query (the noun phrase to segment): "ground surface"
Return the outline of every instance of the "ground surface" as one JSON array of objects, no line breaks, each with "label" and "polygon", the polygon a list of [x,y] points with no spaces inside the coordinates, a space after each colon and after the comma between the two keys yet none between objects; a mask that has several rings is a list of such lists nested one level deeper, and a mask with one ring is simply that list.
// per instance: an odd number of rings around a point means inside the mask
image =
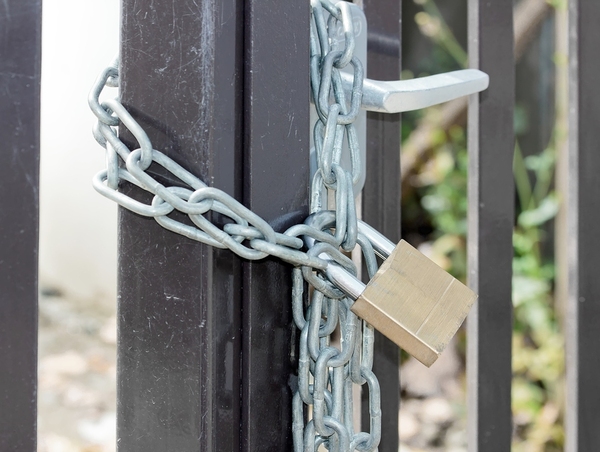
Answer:
[{"label": "ground surface", "polygon": [[114,452],[116,440],[115,425],[116,401],[116,322],[113,308],[105,303],[79,302],[58,296],[44,296],[40,297],[39,336],[39,381],[38,452]]},{"label": "ground surface", "polygon": [[[109,304],[77,301],[55,294],[45,294],[40,298],[39,361],[39,452],[114,452],[116,441],[115,427],[116,399],[116,327],[115,308]],[[402,368],[403,397],[400,421],[401,452],[461,452],[466,450],[463,371],[455,354],[450,347],[430,370],[415,361],[408,361]]]}]

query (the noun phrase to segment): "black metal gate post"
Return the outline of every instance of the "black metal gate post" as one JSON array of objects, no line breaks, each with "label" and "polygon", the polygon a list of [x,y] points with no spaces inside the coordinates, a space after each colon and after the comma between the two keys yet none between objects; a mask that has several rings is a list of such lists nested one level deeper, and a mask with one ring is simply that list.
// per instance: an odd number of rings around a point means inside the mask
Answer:
[{"label": "black metal gate post", "polygon": [[[244,263],[230,251],[215,250],[164,230],[152,220],[121,210],[120,219],[118,390],[118,444],[121,451],[279,451],[291,449],[291,395],[290,382],[291,312],[290,268],[273,259],[258,263]],[[306,216],[308,201],[308,4],[268,3],[258,1],[170,0],[147,2],[124,0],[122,4],[121,96],[124,103],[148,133],[155,146],[209,184],[235,196],[281,231]],[[149,168],[158,176],[167,177],[156,167]],[[143,196],[136,190],[128,189],[133,196]]]},{"label": "black metal gate post", "polygon": [[0,202],[0,362],[0,450],[32,451],[36,449],[37,399],[37,332],[39,181],[41,42],[41,0],[6,0],[0,4],[0,154],[2,161],[0,168],[0,186],[3,192]]},{"label": "black metal gate post", "polygon": [[[363,218],[394,242],[400,241],[401,225],[400,206],[401,194],[400,171],[400,114],[371,113],[367,114],[367,157],[366,180],[363,192]],[[401,0],[364,0],[364,8],[368,23],[368,77],[380,80],[400,80],[401,60]],[[400,375],[399,377],[400,350],[396,345],[377,331],[375,339],[375,353],[373,369],[380,382],[382,396],[382,438],[379,448],[380,452],[398,452],[399,437]],[[361,421],[363,430],[368,432],[369,426],[368,400],[363,392],[362,414]]]},{"label": "black metal gate post", "polygon": [[469,435],[468,446],[470,451],[500,452],[510,450],[512,434],[511,409],[511,377],[512,313],[511,289],[512,267],[512,236],[514,212],[514,188],[512,168],[514,146],[513,117],[515,85],[513,48],[513,2],[509,0],[486,1],[469,0],[469,51],[470,65],[489,74],[490,86],[486,91],[471,97],[469,107],[469,184],[468,277],[470,285],[480,296],[468,318],[468,352],[467,363]]},{"label": "black metal gate post", "polygon": [[568,220],[568,239],[569,291],[566,327],[566,374],[567,378],[566,399],[566,435],[565,452],[600,450],[600,391],[600,336],[598,327],[600,320],[600,279],[597,274],[600,252],[600,243],[598,236],[600,213],[600,129],[597,124],[600,119],[600,62],[598,58],[598,47],[600,43],[600,30],[597,25],[600,20],[600,4],[593,0],[574,0],[569,3],[569,80],[569,149],[567,210]]},{"label": "black metal gate post", "polygon": [[[205,246],[165,230],[154,221],[121,209],[119,222],[118,391],[118,448],[122,452],[181,451],[239,451],[241,315],[241,261],[231,252]],[[242,194],[242,171],[243,1],[217,2],[213,0],[164,0],[149,2],[123,0],[122,7],[121,93],[123,102],[149,134],[155,149],[161,150],[206,182],[240,199]],[[149,169],[160,174],[159,166]],[[141,196],[135,189],[128,194]]]},{"label": "black metal gate post", "polygon": [[[281,232],[296,223],[303,221],[308,214],[309,96],[309,24],[310,12],[308,2],[267,2],[263,0],[247,0],[245,15],[244,169],[244,203],[273,226],[276,231]],[[291,268],[273,257],[264,261],[244,263],[242,342],[242,450],[247,452],[262,451],[278,452],[292,450],[291,409],[292,391],[290,387],[292,369],[290,358],[293,345],[291,339],[296,327],[292,325],[291,302]]]}]

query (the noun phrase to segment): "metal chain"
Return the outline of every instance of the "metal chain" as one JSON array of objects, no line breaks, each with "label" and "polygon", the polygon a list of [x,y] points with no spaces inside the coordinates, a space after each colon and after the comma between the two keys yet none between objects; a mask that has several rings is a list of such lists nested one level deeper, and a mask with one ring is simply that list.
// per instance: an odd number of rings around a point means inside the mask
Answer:
[{"label": "metal chain", "polygon": [[[311,268],[304,266],[293,270],[293,302],[294,321],[301,331],[298,374],[299,378],[298,389],[293,400],[293,431],[295,452],[317,451],[321,446],[330,451],[373,451],[377,449],[381,436],[380,390],[378,382],[372,371],[374,330],[371,326],[356,317],[350,309],[352,301]],[[328,0],[311,0],[312,13],[310,49],[310,69],[312,94],[318,116],[313,132],[318,168],[313,178],[311,189],[311,214],[307,224],[319,230],[334,227],[335,233],[332,241],[319,243],[311,247],[309,254],[335,256],[337,262],[356,275],[356,267],[339,249],[348,252],[360,245],[370,277],[377,271],[377,264],[371,243],[359,233],[353,185],[361,176],[358,142],[354,124],[360,108],[364,75],[362,63],[354,56],[354,32],[350,4],[343,2],[334,5]],[[353,386],[367,383],[369,394],[370,433],[354,431],[353,408]],[[347,100],[339,71],[349,65],[353,67],[354,79],[351,97]],[[348,172],[340,166],[344,140],[350,155],[351,168]],[[331,48],[341,27],[343,32],[345,48],[339,52]],[[312,300],[304,310],[304,280],[312,286],[307,295]],[[335,210],[333,224],[329,215],[319,215],[324,210]]]},{"label": "metal chain", "polygon": [[[139,215],[152,217],[164,228],[192,239],[219,248],[227,248],[245,259],[256,260],[272,255],[294,265],[292,299],[294,322],[301,331],[298,371],[298,387],[293,399],[293,435],[295,452],[316,451],[321,446],[330,451],[375,451],[381,438],[380,392],[378,381],[372,371],[374,330],[371,326],[356,317],[350,309],[352,301],[322,275],[331,260],[356,275],[356,266],[345,254],[360,245],[370,277],[378,270],[372,244],[359,232],[353,185],[361,176],[358,142],[353,123],[360,109],[364,74],[361,62],[354,55],[354,32],[350,6],[344,2],[334,5],[328,0],[311,0],[310,72],[312,93],[318,116],[313,132],[318,168],[311,183],[310,216],[306,223],[293,226],[282,234],[274,231],[268,223],[225,192],[207,185],[163,153],[154,149],[145,131],[117,99],[99,101],[105,87],[119,87],[119,73],[116,61],[103,71],[94,84],[89,97],[89,105],[98,120],[94,130],[95,140],[106,149],[107,168],[94,177],[93,186],[101,194]],[[352,386],[366,384],[369,392],[370,433],[354,432]],[[183,186],[165,186],[146,172],[152,163],[158,164],[178,179]],[[121,183],[132,183],[155,196],[148,205],[118,191]],[[346,99],[339,70],[349,65],[353,66],[354,80],[351,96]],[[116,127],[120,124],[130,131],[139,144],[139,149],[131,150],[119,139]],[[342,51],[332,51],[331,44],[341,26],[346,45]],[[347,172],[340,164],[345,141],[350,154],[351,170]],[[175,210],[187,214],[194,226],[183,223],[169,216]],[[206,216],[211,212],[219,213],[220,225],[211,222]],[[305,292],[311,301],[305,306]]]}]

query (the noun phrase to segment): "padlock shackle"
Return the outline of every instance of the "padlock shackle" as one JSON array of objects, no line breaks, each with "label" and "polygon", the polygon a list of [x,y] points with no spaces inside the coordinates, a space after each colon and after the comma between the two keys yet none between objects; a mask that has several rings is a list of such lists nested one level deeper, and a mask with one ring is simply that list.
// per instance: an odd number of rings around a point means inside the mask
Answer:
[{"label": "padlock shackle", "polygon": [[[333,260],[327,253],[323,252],[318,257],[328,262],[325,272],[328,279],[338,288],[353,300],[356,300],[362,293],[366,287],[366,285]],[[317,212],[311,215],[305,220],[305,224],[320,231],[322,231],[335,226],[335,212],[327,210]],[[308,249],[313,247],[315,243],[315,238],[305,235],[304,241]]]},{"label": "padlock shackle", "polygon": [[[360,297],[367,286],[342,267],[335,263],[327,253],[322,253],[318,256],[327,261],[328,265],[325,271],[327,278],[337,287],[354,300]],[[375,229],[363,222],[359,220],[358,225],[359,233],[363,234],[372,245],[374,250],[381,258],[386,259],[393,252],[395,245]],[[335,212],[328,210],[316,212],[312,214],[305,220],[305,224],[320,231],[330,228],[335,227]],[[314,238],[308,236],[304,236],[305,243],[308,248],[312,248],[315,242]]]},{"label": "padlock shackle", "polygon": [[395,244],[378,231],[368,224],[360,220],[359,220],[358,224],[358,228],[359,232],[363,234],[370,242],[376,254],[380,256],[384,260],[388,258],[395,248]]},{"label": "padlock shackle", "polygon": [[[371,243],[376,254],[384,260],[393,252],[396,245],[375,229],[363,221],[358,220],[358,229]],[[335,227],[335,212],[330,210],[324,210],[312,214],[305,220],[305,224],[319,230]],[[315,240],[311,237],[305,236],[304,240],[307,247],[311,249]]]},{"label": "padlock shackle", "polygon": [[[332,261],[328,260],[328,264],[325,272],[328,279],[338,288],[347,295],[354,301],[362,294],[366,287],[367,286],[342,267]],[[327,257],[326,253],[322,253],[320,256],[321,258],[324,254],[326,259]]]}]

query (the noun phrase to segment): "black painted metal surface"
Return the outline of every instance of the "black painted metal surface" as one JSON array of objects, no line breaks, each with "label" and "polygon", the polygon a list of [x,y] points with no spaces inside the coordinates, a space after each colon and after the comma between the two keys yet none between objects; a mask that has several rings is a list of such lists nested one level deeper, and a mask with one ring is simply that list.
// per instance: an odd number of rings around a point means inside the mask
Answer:
[{"label": "black painted metal surface", "polygon": [[[394,242],[399,242],[401,233],[400,198],[400,114],[367,113],[367,156],[366,179],[362,200],[363,208],[363,219]],[[400,351],[398,347],[384,336],[377,332],[375,340],[375,355],[373,369],[379,380],[381,389],[382,429],[382,439],[379,448],[379,452],[397,452],[399,447],[398,426],[398,414],[400,403],[400,380],[399,373]],[[401,31],[401,0],[364,0],[364,8],[368,23],[369,36],[385,36],[385,42],[400,41]],[[400,80],[400,46],[381,45],[382,39],[368,39],[368,78],[382,80]],[[368,431],[369,426],[368,399],[363,391],[361,424],[364,430]]]},{"label": "black painted metal surface", "polygon": [[598,228],[600,217],[600,180],[598,173],[600,166],[600,129],[597,124],[600,117],[600,62],[597,55],[600,42],[600,30],[597,25],[600,20],[600,4],[594,0],[576,0],[570,2],[569,47],[570,106],[569,131],[569,187],[567,211],[568,223],[569,298],[567,312],[567,344],[566,367],[567,374],[566,433],[565,451],[570,452],[600,450],[600,394],[598,387],[600,380],[600,338],[598,326],[600,319],[600,279],[597,274],[600,252],[600,243],[598,239]]},{"label": "black painted metal surface", "polygon": [[[309,4],[305,2],[266,2],[262,0],[250,0],[246,2],[244,156],[244,204],[272,224],[279,233],[295,223],[302,222],[308,214],[309,96]],[[291,412],[291,377],[294,370],[290,362],[293,328],[291,310],[291,267],[271,258],[265,261],[244,263],[242,386],[243,390],[242,439],[242,450],[247,452],[292,450]]]},{"label": "black painted metal surface", "polygon": [[490,452],[510,450],[512,433],[511,410],[511,359],[512,325],[511,281],[512,271],[512,235],[514,212],[514,189],[512,170],[514,144],[513,121],[514,97],[513,16],[513,2],[509,0],[492,1],[469,0],[469,55],[471,67],[478,68],[490,75],[490,87],[482,93],[471,97],[469,107],[469,223],[468,238],[469,284],[480,296],[468,318],[468,351],[467,364],[468,396],[468,446],[470,451]]},{"label": "black painted metal surface", "polygon": [[[287,450],[291,448],[290,352],[292,347],[290,269],[276,260],[244,264],[229,251],[219,251],[165,231],[153,221],[120,210],[120,281],[118,387],[119,391],[118,422],[119,451],[162,451]],[[220,3],[209,0],[175,0],[149,3],[127,0],[123,4],[122,69],[122,100],[149,133],[155,148],[160,149],[210,184],[235,196],[281,231],[307,216],[308,172],[308,4],[276,5],[253,1]],[[160,175],[160,168],[150,168]]]},{"label": "black painted metal surface", "polygon": [[[118,338],[118,448],[122,452],[182,451],[220,451],[239,450],[240,409],[241,287],[241,262],[233,253],[205,246],[165,230],[154,221],[120,209]],[[242,199],[242,105],[243,5],[241,1],[219,2],[212,0],[166,0],[150,2],[123,0],[122,61],[121,78],[122,100],[147,131],[154,145],[209,184]],[[127,191],[135,196],[140,196],[135,189]],[[150,171],[161,172],[153,166]]]},{"label": "black painted metal surface", "polygon": [[36,450],[37,376],[38,228],[39,184],[41,37],[41,0],[4,0],[0,5],[0,152],[3,161],[0,167],[0,186],[4,194],[0,199],[0,369],[0,451],[32,451]]}]

